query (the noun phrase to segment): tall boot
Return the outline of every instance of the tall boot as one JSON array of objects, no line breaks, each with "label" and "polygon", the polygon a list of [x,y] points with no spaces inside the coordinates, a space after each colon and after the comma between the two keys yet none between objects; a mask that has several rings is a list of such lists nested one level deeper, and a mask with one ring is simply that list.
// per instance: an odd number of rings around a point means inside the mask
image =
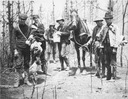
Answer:
[{"label": "tall boot", "polygon": [[43,60],[42,63],[41,67],[44,74],[47,74],[47,69],[46,60]]},{"label": "tall boot", "polygon": [[99,77],[100,77],[100,68],[97,62],[96,65],[96,71],[97,69],[96,76]]},{"label": "tall boot", "polygon": [[32,83],[29,82],[28,75],[29,75],[27,70],[26,72],[25,70],[24,75],[25,73],[24,84],[27,84],[28,86],[32,86]]},{"label": "tall boot", "polygon": [[62,70],[64,70],[64,61],[63,57],[60,57],[61,69]]},{"label": "tall boot", "polygon": [[64,57],[64,60],[67,66],[67,70],[71,69],[70,68],[69,59],[66,57]]},{"label": "tall boot", "polygon": [[111,66],[107,66],[107,80],[110,80],[111,78]]},{"label": "tall boot", "polygon": [[13,86],[15,87],[13,88],[16,88],[20,86],[20,74],[18,73],[17,77],[18,75],[17,79],[15,76],[15,82]]},{"label": "tall boot", "polygon": [[102,78],[106,77],[105,76],[105,66],[106,65],[102,64]]}]

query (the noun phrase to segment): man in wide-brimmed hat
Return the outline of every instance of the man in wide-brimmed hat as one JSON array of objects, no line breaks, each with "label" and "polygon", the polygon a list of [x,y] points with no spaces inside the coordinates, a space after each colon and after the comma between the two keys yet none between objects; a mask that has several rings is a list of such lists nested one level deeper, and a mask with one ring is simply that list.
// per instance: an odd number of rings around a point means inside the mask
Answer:
[{"label": "man in wide-brimmed hat", "polygon": [[[53,36],[56,30],[55,28],[55,24],[51,23],[49,26],[48,30],[46,31],[46,35],[48,43],[47,57],[48,64],[50,62],[55,62],[53,63],[57,62],[55,60],[56,48],[56,44],[53,39]],[[52,55],[53,61],[50,60],[50,55]]]},{"label": "man in wide-brimmed hat", "polygon": [[[97,72],[96,75],[98,77],[100,77],[100,66],[99,62],[100,60],[99,59],[100,55],[99,57],[100,52],[99,43],[97,36],[98,32],[99,34],[101,30],[102,32],[103,26],[103,18],[99,17],[97,17],[94,21],[96,24],[96,26],[94,27],[91,39],[89,40],[85,46],[90,46],[92,50],[92,51],[95,55],[95,60]],[[103,73],[104,75],[104,70]]]},{"label": "man in wide-brimmed hat", "polygon": [[67,31],[66,27],[67,29],[67,25],[65,25],[64,20],[63,18],[60,18],[55,21],[60,25],[57,27],[57,31],[61,32],[60,33],[60,43],[58,43],[59,55],[59,57],[61,65],[61,70],[62,70],[66,69],[64,68],[64,62],[65,62],[67,66],[66,70],[67,69],[68,71],[70,68],[69,60],[67,54],[68,56],[67,51],[67,45],[70,43],[69,38],[70,34],[69,31]]},{"label": "man in wide-brimmed hat", "polygon": [[40,57],[41,59],[41,63],[42,63],[41,67],[43,72],[44,72],[45,75],[47,71],[46,70],[47,67],[46,66],[45,52],[46,48],[46,43],[44,35],[45,30],[44,23],[43,25],[40,21],[40,19],[39,15],[35,14],[36,15],[32,15],[34,16],[32,17],[34,22],[33,23],[31,26],[31,34],[33,34],[37,41],[42,43],[41,46],[43,50]]},{"label": "man in wide-brimmed hat", "polygon": [[[100,39],[100,43],[104,46],[103,51],[103,55],[104,63],[106,64],[104,64],[107,69],[107,80],[110,80],[113,75],[114,80],[116,77],[116,61],[117,49],[119,45],[120,44],[122,39],[119,37],[121,37],[120,32],[118,27],[114,24],[113,24],[112,20],[113,22],[113,16],[110,12],[106,12],[108,13],[105,13],[105,17],[104,18],[106,22],[106,25],[101,32],[99,37]],[[111,70],[112,68],[112,72],[111,74]]]}]

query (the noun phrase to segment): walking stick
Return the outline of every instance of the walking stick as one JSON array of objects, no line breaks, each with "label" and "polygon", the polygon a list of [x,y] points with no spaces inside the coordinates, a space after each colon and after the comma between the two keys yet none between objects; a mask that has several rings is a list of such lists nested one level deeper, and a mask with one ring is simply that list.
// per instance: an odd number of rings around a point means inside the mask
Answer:
[{"label": "walking stick", "polygon": [[90,49],[90,62],[91,72],[90,70],[91,74],[91,94],[92,92],[92,51],[93,47],[92,46],[93,44],[91,42]]}]

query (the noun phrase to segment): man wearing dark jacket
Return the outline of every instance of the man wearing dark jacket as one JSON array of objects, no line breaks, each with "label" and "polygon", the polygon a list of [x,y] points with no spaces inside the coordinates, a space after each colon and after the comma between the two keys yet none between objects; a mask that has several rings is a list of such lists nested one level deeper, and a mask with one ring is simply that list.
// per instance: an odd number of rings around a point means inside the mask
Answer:
[{"label": "man wearing dark jacket", "polygon": [[42,62],[41,68],[42,66],[42,71],[43,71],[45,75],[47,70],[45,55],[46,46],[46,42],[44,37],[44,33],[45,29],[43,24],[41,24],[39,20],[39,16],[37,15],[33,15],[33,20],[34,22],[31,26],[31,34],[33,34],[37,41],[42,43],[41,46],[43,50],[40,57],[41,59],[41,64]]},{"label": "man wearing dark jacket", "polygon": [[70,43],[69,38],[70,34],[68,30],[67,31],[67,27],[64,23],[64,19],[61,18],[56,21],[59,25],[57,29],[57,31],[60,31],[61,39],[59,44],[58,42],[59,55],[61,66],[61,70],[64,70],[64,62],[65,62],[67,66],[67,70],[69,70],[70,69],[69,60],[67,56],[67,49],[66,49],[68,44]]},{"label": "man wearing dark jacket", "polygon": [[[30,27],[25,23],[27,18],[27,15],[25,14],[20,14],[19,17],[18,24],[17,24],[15,28],[14,26],[14,30],[12,36],[13,34],[13,40],[12,38],[13,42],[14,54],[15,57],[19,56],[18,58],[20,61],[19,60],[17,64],[21,67],[20,68],[23,66],[25,73],[24,83],[29,84],[27,85],[32,85],[28,80],[29,65],[30,57],[30,49],[28,45],[27,46],[25,42],[28,37],[29,37],[30,33]],[[19,82],[15,82],[17,83],[13,86],[17,87],[19,86]]]},{"label": "man wearing dark jacket", "polygon": [[100,66],[102,62],[102,77],[105,77],[105,67],[103,61],[102,57],[101,59],[102,55],[102,50],[99,46],[100,43],[99,42],[97,35],[102,31],[104,26],[103,25],[103,18],[98,17],[93,21],[96,22],[96,26],[94,27],[91,39],[87,42],[87,45],[91,45],[92,52],[95,54],[95,60],[97,72],[96,75],[98,77],[100,77]]}]

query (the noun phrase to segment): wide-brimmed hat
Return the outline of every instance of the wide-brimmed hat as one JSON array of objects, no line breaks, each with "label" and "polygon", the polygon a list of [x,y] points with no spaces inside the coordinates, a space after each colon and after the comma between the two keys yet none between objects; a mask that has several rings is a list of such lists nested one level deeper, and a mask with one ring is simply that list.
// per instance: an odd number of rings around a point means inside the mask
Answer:
[{"label": "wide-brimmed hat", "polygon": [[56,22],[63,21],[64,23],[64,19],[62,18],[58,18],[56,21]]},{"label": "wide-brimmed hat", "polygon": [[94,22],[103,21],[103,18],[97,17],[94,21]]},{"label": "wide-brimmed hat", "polygon": [[50,24],[49,27],[55,27],[55,25],[54,24]]},{"label": "wide-brimmed hat", "polygon": [[32,18],[34,19],[39,18],[39,15],[33,15]]},{"label": "wide-brimmed hat", "polygon": [[104,19],[113,19],[113,15],[109,12],[107,12],[106,14],[105,12],[105,16]]},{"label": "wide-brimmed hat", "polygon": [[28,18],[27,14],[19,14],[19,19],[26,20]]}]

